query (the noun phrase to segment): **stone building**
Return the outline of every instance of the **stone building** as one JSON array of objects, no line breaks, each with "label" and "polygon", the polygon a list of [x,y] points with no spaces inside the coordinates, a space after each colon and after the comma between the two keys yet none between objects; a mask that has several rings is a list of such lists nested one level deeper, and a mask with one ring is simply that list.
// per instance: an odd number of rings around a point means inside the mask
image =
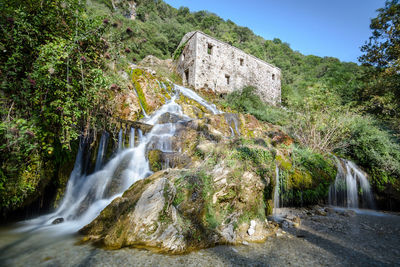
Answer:
[{"label": "stone building", "polygon": [[177,66],[178,73],[182,76],[184,84],[194,87],[195,89],[206,88],[213,90],[221,94],[226,94],[235,90],[239,90],[246,86],[251,85],[257,88],[255,92],[260,96],[263,101],[275,104],[279,104],[281,100],[281,73],[280,69],[264,61],[246,53],[241,50],[214,38],[199,31],[187,33],[183,38],[179,47],[183,47],[182,53],[178,59]]}]

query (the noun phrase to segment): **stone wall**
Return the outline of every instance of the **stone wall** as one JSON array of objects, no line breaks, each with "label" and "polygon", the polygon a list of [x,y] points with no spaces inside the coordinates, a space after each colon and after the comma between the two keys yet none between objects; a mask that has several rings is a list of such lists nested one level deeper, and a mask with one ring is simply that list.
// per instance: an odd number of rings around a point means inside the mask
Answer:
[{"label": "stone wall", "polygon": [[260,96],[263,101],[275,104],[279,104],[281,100],[281,73],[280,69],[257,58],[251,55],[247,54],[241,50],[198,31],[188,33],[183,37],[180,46],[185,46],[178,60],[178,70],[185,84],[193,87],[196,89],[205,88],[209,88],[221,94],[226,94],[243,88],[244,86],[251,85],[257,88],[256,93]]}]

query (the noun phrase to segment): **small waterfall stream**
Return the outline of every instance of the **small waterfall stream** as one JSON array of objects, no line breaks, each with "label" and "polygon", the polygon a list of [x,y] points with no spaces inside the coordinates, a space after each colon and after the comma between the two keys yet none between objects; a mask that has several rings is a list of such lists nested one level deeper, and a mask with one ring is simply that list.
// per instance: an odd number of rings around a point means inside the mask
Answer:
[{"label": "small waterfall stream", "polygon": [[205,107],[209,110],[214,114],[221,114],[222,112],[218,110],[214,104],[210,104],[205,100],[198,95],[198,94],[191,90],[182,86],[176,85],[175,86],[175,90],[192,99],[199,103],[201,105]]},{"label": "small waterfall stream", "polygon": [[102,166],[105,152],[107,146],[109,135],[105,130],[102,134],[100,141],[97,155],[96,159],[95,168],[95,172],[99,171]]},{"label": "small waterfall stream", "polygon": [[131,127],[130,130],[130,135],[129,144],[130,148],[134,148],[135,146],[135,128]]},{"label": "small waterfall stream", "polygon": [[123,137],[123,131],[121,128],[118,135],[118,151],[120,151],[124,148]]},{"label": "small waterfall stream", "polygon": [[[158,110],[151,115],[144,118],[143,122],[154,126],[149,133],[143,134],[142,130],[131,128],[130,133],[129,147],[124,147],[124,132],[121,128],[118,134],[118,152],[103,166],[105,150],[108,140],[108,133],[104,132],[101,138],[96,159],[95,172],[89,175],[85,175],[82,170],[84,147],[83,140],[81,140],[74,167],[69,179],[64,197],[58,209],[52,213],[26,222],[22,230],[32,230],[52,227],[58,233],[64,233],[75,232],[90,222],[114,199],[120,196],[135,182],[152,174],[146,154],[149,149],[158,149],[163,152],[174,152],[172,146],[172,137],[174,136],[177,123],[158,123],[161,116],[167,112],[178,116],[184,120],[190,120],[191,118],[183,114],[182,109],[175,101],[181,93],[203,105],[214,114],[223,113],[214,106],[208,103],[192,90],[176,85],[174,95]],[[137,141],[135,145],[135,132],[137,132]],[[53,225],[56,221],[61,224]]]},{"label": "small waterfall stream", "polygon": [[350,161],[342,159],[337,159],[337,175],[334,183],[331,185],[329,193],[329,205],[339,206],[356,209],[360,207],[367,208],[374,209],[375,207],[374,201],[369,182],[366,175],[357,165]]},{"label": "small waterfall stream", "polygon": [[275,167],[276,177],[274,191],[274,202],[273,215],[276,216],[279,214],[278,210],[280,207],[280,177],[278,164],[276,162],[276,169]]}]

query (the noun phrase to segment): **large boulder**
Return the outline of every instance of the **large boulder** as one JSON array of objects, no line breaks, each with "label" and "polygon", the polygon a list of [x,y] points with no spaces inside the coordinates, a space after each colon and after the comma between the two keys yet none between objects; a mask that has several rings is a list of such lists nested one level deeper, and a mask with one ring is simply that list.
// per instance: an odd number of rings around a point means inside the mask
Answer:
[{"label": "large boulder", "polygon": [[[177,253],[183,253],[220,244],[239,244],[245,242],[261,242],[276,231],[276,225],[266,220],[266,198],[270,198],[269,193],[271,189],[265,177],[259,175],[258,169],[251,167],[239,157],[229,144],[219,143],[200,165],[190,170],[186,169],[174,169],[162,170],[143,180],[137,182],[128,189],[121,197],[116,199],[107,207],[101,213],[94,221],[80,230],[84,236],[84,241],[94,241],[109,249],[117,249],[123,247],[143,247],[160,252]],[[214,161],[216,156],[221,160],[217,165]]]}]

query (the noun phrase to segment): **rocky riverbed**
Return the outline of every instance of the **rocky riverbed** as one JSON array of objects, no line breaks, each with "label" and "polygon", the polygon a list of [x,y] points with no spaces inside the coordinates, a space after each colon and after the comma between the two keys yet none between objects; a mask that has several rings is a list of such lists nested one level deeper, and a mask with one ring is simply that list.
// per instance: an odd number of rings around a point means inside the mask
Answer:
[{"label": "rocky riverbed", "polygon": [[[196,251],[183,255],[172,255],[158,254],[146,250],[126,248],[118,250],[106,250],[97,248],[90,244],[79,244],[80,236],[76,235],[63,236],[53,232],[19,233],[9,229],[2,229],[0,243],[0,265],[5,266],[167,266],[289,266],[396,266],[400,266],[400,215],[362,210],[356,212],[348,210],[318,207],[306,209],[279,209],[280,218],[291,218],[280,222],[282,226],[274,236],[268,237],[265,243],[253,243],[237,246],[222,246]],[[292,224],[287,221],[298,221],[297,215],[300,219],[300,224]]]}]

